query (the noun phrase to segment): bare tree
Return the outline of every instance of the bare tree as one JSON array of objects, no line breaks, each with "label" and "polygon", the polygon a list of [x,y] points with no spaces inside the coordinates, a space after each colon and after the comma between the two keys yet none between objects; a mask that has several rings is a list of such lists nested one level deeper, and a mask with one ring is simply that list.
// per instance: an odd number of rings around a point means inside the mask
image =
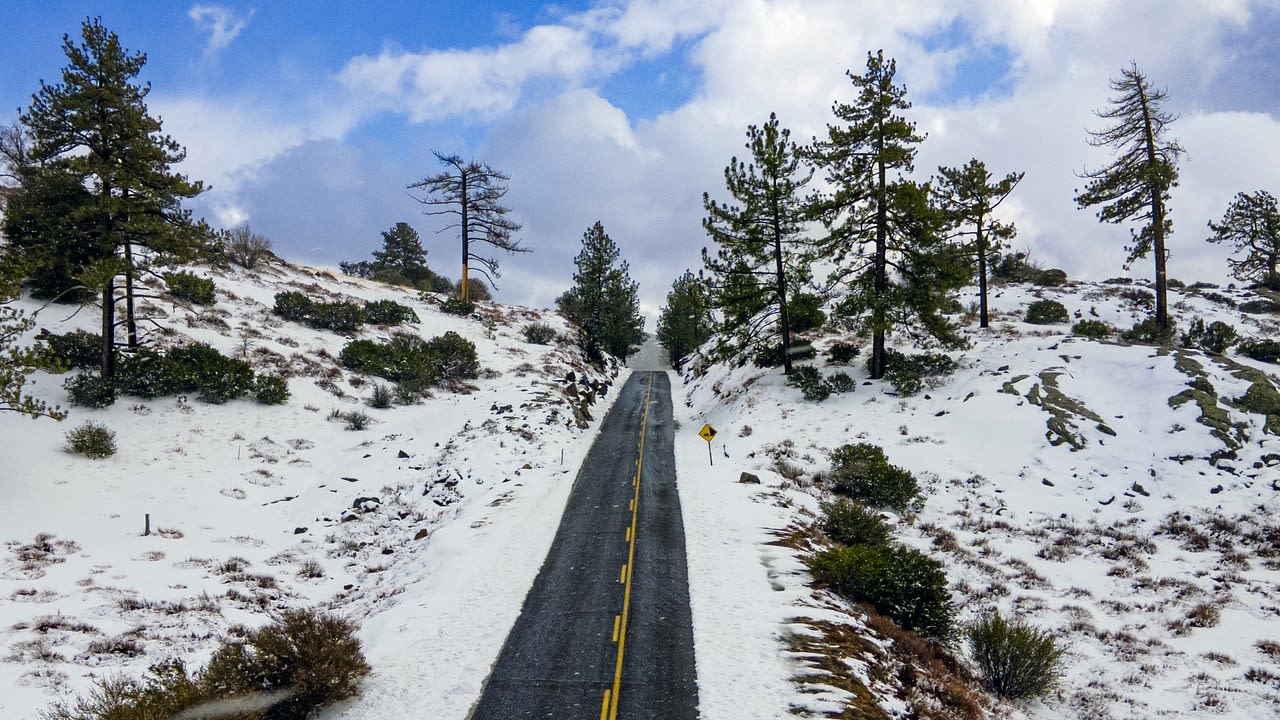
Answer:
[{"label": "bare tree", "polygon": [[462,275],[460,285],[461,299],[468,300],[470,287],[469,272],[472,260],[479,266],[475,269],[488,280],[490,286],[497,287],[493,280],[499,276],[497,257],[476,254],[474,244],[483,243],[510,253],[522,253],[531,251],[510,236],[521,229],[521,225],[508,217],[511,210],[499,203],[507,192],[508,175],[476,161],[465,162],[457,155],[447,156],[437,151],[432,152],[447,169],[438,175],[428,177],[409,185],[407,189],[425,191],[422,197],[410,193],[412,197],[429,208],[423,212],[429,216],[448,215],[457,219],[439,232],[458,229],[462,244]]},{"label": "bare tree", "polygon": [[228,260],[246,269],[252,270],[261,262],[272,255],[272,244],[268,237],[252,231],[247,224],[242,224],[225,232],[223,239],[224,251]]}]

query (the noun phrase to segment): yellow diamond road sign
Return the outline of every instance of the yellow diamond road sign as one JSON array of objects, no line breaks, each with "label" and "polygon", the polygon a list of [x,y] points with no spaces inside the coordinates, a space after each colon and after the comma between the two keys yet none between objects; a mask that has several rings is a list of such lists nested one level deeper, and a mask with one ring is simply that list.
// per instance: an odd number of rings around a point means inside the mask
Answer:
[{"label": "yellow diamond road sign", "polygon": [[713,440],[717,433],[717,432],[713,427],[708,424],[704,424],[702,428],[698,433],[703,439],[709,443]]}]

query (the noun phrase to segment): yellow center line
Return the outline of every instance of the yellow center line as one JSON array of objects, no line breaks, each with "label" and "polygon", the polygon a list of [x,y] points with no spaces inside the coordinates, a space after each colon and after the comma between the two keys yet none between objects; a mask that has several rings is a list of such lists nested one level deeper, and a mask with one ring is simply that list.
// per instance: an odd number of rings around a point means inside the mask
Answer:
[{"label": "yellow center line", "polygon": [[644,403],[638,447],[639,455],[636,465],[636,474],[634,480],[635,494],[630,507],[632,515],[631,522],[628,532],[628,561],[623,570],[625,576],[623,607],[620,621],[615,617],[615,627],[618,647],[613,684],[611,689],[605,689],[601,714],[601,720],[617,720],[618,706],[629,614],[633,572],[628,569],[634,567],[638,514],[639,485],[643,467],[643,459],[648,412],[653,382],[653,373],[650,373]]}]

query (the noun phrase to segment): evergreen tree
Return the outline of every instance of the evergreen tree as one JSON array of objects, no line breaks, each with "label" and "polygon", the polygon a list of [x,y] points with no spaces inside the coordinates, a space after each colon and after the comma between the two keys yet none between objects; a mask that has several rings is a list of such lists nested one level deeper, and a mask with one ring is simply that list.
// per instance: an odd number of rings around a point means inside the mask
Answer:
[{"label": "evergreen tree", "polygon": [[624,360],[644,338],[643,319],[639,311],[638,284],[630,279],[628,262],[619,262],[619,250],[598,221],[583,234],[582,249],[575,260],[574,286],[557,299],[557,308],[579,329],[579,344],[590,357],[598,359],[603,352]]},{"label": "evergreen tree", "polygon": [[687,270],[683,275],[674,280],[657,322],[657,340],[666,349],[672,365],[679,367],[683,359],[709,339],[714,331],[714,322],[708,289],[705,281]]},{"label": "evergreen tree", "polygon": [[916,146],[924,139],[900,113],[910,108],[905,89],[895,84],[896,62],[880,53],[869,54],[864,75],[847,74],[858,94],[853,103],[835,102],[834,113],[845,126],[829,125],[825,140],[816,140],[809,151],[818,167],[825,171],[833,191],[815,200],[814,212],[822,221],[827,233],[818,246],[817,255],[836,264],[828,280],[836,292],[843,291],[835,315],[872,335],[872,350],[868,365],[872,379],[883,378],[887,364],[886,332],[896,328],[924,339],[935,339],[951,346],[962,342],[942,315],[946,292],[962,283],[953,254],[942,240],[942,217],[929,203],[929,186],[913,183],[904,176],[913,171]]},{"label": "evergreen tree", "polygon": [[509,253],[522,253],[531,251],[510,236],[521,229],[521,225],[508,217],[511,210],[499,203],[507,192],[509,176],[486,165],[473,162],[465,162],[457,155],[447,156],[435,151],[436,158],[449,169],[444,172],[409,185],[409,189],[423,190],[426,194],[415,199],[432,209],[424,211],[429,216],[446,215],[457,219],[445,229],[458,228],[462,244],[461,299],[466,302],[469,298],[471,261],[478,264],[477,270],[495,287],[494,279],[499,277],[497,257],[477,254],[474,244],[484,243]]},{"label": "evergreen tree", "polygon": [[1010,173],[995,183],[982,160],[972,159],[962,168],[939,167],[936,197],[949,225],[953,239],[959,239],[961,254],[975,262],[980,294],[980,327],[989,328],[987,286],[989,274],[988,265],[1016,234],[1016,228],[1011,224],[1002,223],[993,217],[993,213],[1010,194],[1025,175],[1021,172]]},{"label": "evergreen tree", "polygon": [[415,286],[421,281],[429,278],[431,274],[426,262],[426,253],[421,244],[419,234],[408,223],[398,222],[390,229],[381,233],[383,241],[383,249],[372,252],[373,260],[370,266],[372,277],[388,283]]},{"label": "evergreen tree", "polygon": [[[31,137],[30,164],[39,168],[38,173],[52,173],[66,186],[72,178],[88,189],[88,197],[68,214],[71,219],[88,227],[97,241],[93,251],[77,258],[80,284],[101,294],[102,372],[105,377],[113,376],[116,325],[125,324],[128,345],[138,345],[138,336],[134,308],[134,288],[137,278],[155,262],[178,262],[190,258],[207,240],[208,228],[194,221],[180,203],[202,192],[204,186],[170,170],[170,166],[185,159],[185,150],[163,133],[160,121],[149,115],[145,102],[151,87],[135,82],[147,56],[124,50],[116,34],[106,29],[99,18],[84,21],[79,45],[64,35],[63,49],[70,63],[63,70],[61,84],[42,84],[20,121]],[[56,254],[76,256],[80,244],[63,245],[62,236],[45,236],[41,241],[57,246]],[[116,322],[117,278],[123,277],[124,322]],[[35,238],[14,239],[14,245],[33,246]]]},{"label": "evergreen tree", "polygon": [[1220,224],[1209,221],[1208,226],[1213,233],[1207,242],[1231,244],[1238,251],[1246,253],[1242,259],[1228,259],[1234,277],[1245,282],[1258,282],[1273,290],[1280,290],[1280,210],[1275,197],[1264,189],[1253,193],[1239,193],[1229,205]]},{"label": "evergreen tree", "polygon": [[0,271],[0,413],[10,412],[26,415],[32,418],[49,417],[59,421],[67,415],[59,407],[52,407],[24,392],[26,380],[39,363],[32,351],[19,349],[16,344],[19,338],[35,325],[22,311],[5,306],[18,292],[18,282],[13,273],[16,266],[10,266]]},{"label": "evergreen tree", "polygon": [[1131,231],[1132,244],[1127,249],[1126,270],[1135,261],[1154,251],[1156,294],[1156,323],[1161,330],[1168,328],[1166,242],[1172,231],[1167,205],[1170,189],[1178,184],[1177,160],[1185,152],[1177,142],[1165,139],[1167,127],[1178,118],[1162,108],[1168,92],[1154,89],[1134,62],[1122,70],[1120,79],[1110,81],[1110,89],[1118,95],[1109,99],[1110,107],[1094,113],[1111,124],[1100,131],[1089,131],[1089,143],[1094,147],[1113,147],[1118,154],[1109,166],[1080,175],[1090,181],[1075,199],[1079,208],[1101,205],[1097,216],[1101,222],[1118,223],[1134,220],[1142,224],[1136,231]]},{"label": "evergreen tree", "polygon": [[737,204],[720,204],[704,192],[703,202],[707,215],[702,222],[705,230],[718,247],[715,258],[704,248],[702,254],[715,304],[722,312],[721,333],[726,337],[728,352],[758,353],[779,337],[785,374],[791,374],[790,337],[787,291],[808,281],[808,270],[802,249],[807,206],[801,191],[812,177],[812,171],[802,168],[801,156],[787,129],[780,128],[776,114],[772,114],[763,127],[748,126],[746,147],[751,153],[751,163],[744,163],[734,157],[724,171],[726,189]]}]

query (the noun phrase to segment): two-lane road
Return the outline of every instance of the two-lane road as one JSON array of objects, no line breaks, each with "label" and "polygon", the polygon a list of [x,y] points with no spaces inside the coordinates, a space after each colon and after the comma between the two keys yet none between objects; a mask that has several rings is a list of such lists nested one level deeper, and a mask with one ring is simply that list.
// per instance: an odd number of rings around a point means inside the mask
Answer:
[{"label": "two-lane road", "polygon": [[614,720],[618,718],[681,720],[697,718],[697,697],[683,527],[675,482],[670,385],[665,372],[635,372],[623,387],[577,477],[552,546],[471,716],[472,720],[523,718]]}]

